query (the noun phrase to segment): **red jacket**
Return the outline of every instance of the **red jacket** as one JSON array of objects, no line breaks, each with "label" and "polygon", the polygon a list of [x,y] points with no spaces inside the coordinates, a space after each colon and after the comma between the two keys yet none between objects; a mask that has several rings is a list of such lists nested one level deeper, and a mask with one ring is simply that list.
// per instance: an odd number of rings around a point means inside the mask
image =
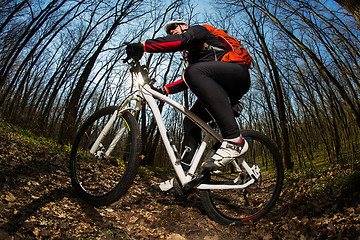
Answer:
[{"label": "red jacket", "polygon": [[[205,27],[198,25],[189,28],[187,31],[182,34],[169,35],[167,36],[154,39],[150,39],[145,42],[145,52],[153,53],[162,52],[169,52],[184,51],[184,61],[189,64],[198,62],[211,61],[215,61],[222,58],[228,51],[224,45],[209,31]],[[181,79],[173,83],[165,85],[165,88],[168,94],[176,93],[184,90],[188,87],[182,79]],[[218,51],[210,50],[203,47],[205,43],[209,45],[219,48],[224,50]]]}]

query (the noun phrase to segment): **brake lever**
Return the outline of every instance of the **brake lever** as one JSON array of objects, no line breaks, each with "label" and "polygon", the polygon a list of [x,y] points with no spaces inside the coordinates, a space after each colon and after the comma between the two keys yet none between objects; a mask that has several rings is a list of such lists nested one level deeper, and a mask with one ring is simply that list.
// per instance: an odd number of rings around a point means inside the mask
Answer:
[{"label": "brake lever", "polygon": [[127,56],[124,60],[123,58],[123,63],[128,63],[128,62],[131,58]]}]

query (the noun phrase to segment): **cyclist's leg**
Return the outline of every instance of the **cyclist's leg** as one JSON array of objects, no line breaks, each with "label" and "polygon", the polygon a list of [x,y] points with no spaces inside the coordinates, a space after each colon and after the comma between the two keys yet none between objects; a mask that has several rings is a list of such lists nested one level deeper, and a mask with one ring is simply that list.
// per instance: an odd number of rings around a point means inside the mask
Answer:
[{"label": "cyclist's leg", "polygon": [[241,137],[234,115],[231,104],[230,98],[233,99],[239,98],[248,91],[250,84],[250,79],[248,71],[244,66],[232,63],[218,62],[203,62],[190,65],[185,72],[185,81],[203,104],[216,121],[225,140],[222,144],[218,151],[214,154],[213,159],[216,164],[212,163],[206,167],[215,170],[226,164],[236,157],[244,153],[247,149],[247,143]]},{"label": "cyclist's leg", "polygon": [[199,63],[192,64],[185,70],[185,80],[190,88],[214,118],[219,126],[222,134],[225,139],[230,139],[238,137],[240,134],[229,99],[237,96],[241,96],[248,91],[250,84],[250,79],[248,71],[243,65],[223,62],[201,62]]},{"label": "cyclist's leg", "polygon": [[[201,141],[201,129],[192,121],[189,118],[185,117],[183,121],[184,134],[181,147],[181,153],[183,153],[186,149],[187,146],[189,150],[181,161],[187,164],[183,164],[183,168],[186,172],[189,168],[190,167],[188,165],[191,161],[198,146],[198,145]],[[212,118],[208,112],[204,107],[199,100],[196,100],[190,109],[191,113],[192,112],[200,118],[205,122],[208,122],[212,120]]]},{"label": "cyclist's leg", "polygon": [[[189,170],[191,166],[187,165],[192,162],[191,161],[201,140],[201,129],[193,122],[189,118],[185,117],[183,123],[184,133],[181,146],[181,153],[185,152],[186,146],[190,150],[185,154],[182,160],[185,164],[181,164],[185,172]],[[159,191],[163,192],[167,194],[173,194],[173,193],[177,194],[176,185],[178,185],[176,178],[173,178],[160,183],[152,184],[153,188]],[[200,102],[201,101],[196,100],[190,109],[190,110],[205,122],[212,120],[212,118],[207,111]]]}]

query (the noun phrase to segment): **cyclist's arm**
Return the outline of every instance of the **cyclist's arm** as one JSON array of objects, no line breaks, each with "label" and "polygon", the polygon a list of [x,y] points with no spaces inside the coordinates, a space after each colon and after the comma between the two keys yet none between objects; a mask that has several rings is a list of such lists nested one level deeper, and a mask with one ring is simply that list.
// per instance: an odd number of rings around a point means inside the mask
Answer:
[{"label": "cyclist's arm", "polygon": [[181,79],[169,84],[166,84],[164,88],[165,88],[167,94],[173,94],[186,90],[188,88],[184,80],[182,79]]},{"label": "cyclist's arm", "polygon": [[211,34],[205,27],[201,26],[193,26],[188,29],[185,33],[181,34],[170,35],[153,39],[149,39],[143,42],[145,52],[155,53],[164,52],[172,52],[181,51],[191,46],[198,46],[202,48],[204,42],[207,37]]}]

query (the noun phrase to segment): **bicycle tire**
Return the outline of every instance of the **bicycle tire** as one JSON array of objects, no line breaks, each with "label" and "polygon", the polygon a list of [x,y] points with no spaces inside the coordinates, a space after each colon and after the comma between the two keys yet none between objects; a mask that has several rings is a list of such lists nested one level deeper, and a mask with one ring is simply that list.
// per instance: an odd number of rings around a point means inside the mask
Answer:
[{"label": "bicycle tire", "polygon": [[[99,110],[89,117],[80,128],[75,138],[70,155],[70,173],[72,185],[81,198],[90,204],[96,206],[102,206],[111,204],[121,198],[127,191],[130,187],[136,175],[139,166],[140,158],[141,142],[139,126],[133,115],[126,111],[117,117],[112,127],[102,141],[100,147],[96,150],[96,154],[91,154],[90,150],[96,139],[103,128],[118,107],[114,106],[110,106]],[[104,157],[104,153],[115,135],[122,128],[124,133],[109,157]]]},{"label": "bicycle tire", "polygon": [[[242,130],[241,133],[247,141],[249,145],[248,151],[238,159],[235,160],[244,159],[251,168],[255,164],[259,166],[261,175],[258,181],[244,189],[220,190],[200,190],[200,198],[205,211],[212,220],[224,225],[240,225],[250,221],[257,221],[264,217],[273,207],[280,195],[284,177],[284,172],[281,157],[277,148],[270,138],[259,132],[252,130]],[[206,181],[208,183],[218,183],[231,181],[236,176],[240,176],[232,169],[231,164],[217,174],[211,174]],[[242,175],[243,183],[249,180],[250,176],[246,173]]]}]

